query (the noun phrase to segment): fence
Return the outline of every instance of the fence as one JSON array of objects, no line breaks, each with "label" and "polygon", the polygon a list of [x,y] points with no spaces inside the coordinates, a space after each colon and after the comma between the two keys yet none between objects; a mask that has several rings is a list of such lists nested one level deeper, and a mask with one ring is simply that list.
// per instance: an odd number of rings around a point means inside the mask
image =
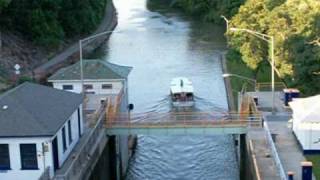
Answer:
[{"label": "fence", "polygon": [[104,131],[105,114],[103,111],[98,118],[97,122],[90,132],[86,136],[88,137],[81,144],[81,145],[77,151],[77,152],[73,158],[73,160],[66,170],[63,174],[58,174],[53,178],[56,180],[65,180],[78,179],[75,177],[81,177],[89,165],[90,165],[89,162],[91,158],[97,158],[91,153],[97,142],[100,141],[99,137]]},{"label": "fence", "polygon": [[106,121],[106,127],[109,128],[115,127],[134,128],[176,128],[183,127],[187,128],[200,127],[262,127],[261,114],[259,113],[251,114],[245,113],[231,113],[233,112],[225,113],[206,113],[202,112],[193,113],[182,112],[184,113],[160,113],[144,114],[139,114],[135,116],[141,116],[139,121],[130,121],[125,113],[123,116],[120,114],[111,121]]},{"label": "fence", "polygon": [[280,180],[287,180],[287,177],[283,167],[280,159],[276,148],[271,135],[268,125],[266,122],[263,122],[266,134],[266,138],[269,146],[270,146],[272,155],[275,162],[275,164],[278,170],[280,178],[282,179]]},{"label": "fence", "polygon": [[[256,91],[271,91],[272,89],[272,84],[269,82],[259,82],[261,83],[257,83],[256,86]],[[287,88],[286,84],[282,82],[275,82],[274,85],[275,90],[277,91],[281,91],[286,88]]]}]

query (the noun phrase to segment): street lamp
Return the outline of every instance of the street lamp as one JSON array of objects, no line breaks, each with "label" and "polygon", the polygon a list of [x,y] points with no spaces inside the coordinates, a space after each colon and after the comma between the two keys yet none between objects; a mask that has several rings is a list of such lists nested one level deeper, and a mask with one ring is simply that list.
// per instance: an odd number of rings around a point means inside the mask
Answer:
[{"label": "street lamp", "polygon": [[79,44],[80,60],[80,71],[81,87],[81,91],[83,95],[84,93],[84,83],[83,66],[83,57],[82,48],[82,44],[90,40],[94,39],[103,35],[109,34],[115,32],[122,32],[120,31],[106,31],[99,33],[85,38],[80,40],[79,39]]},{"label": "street lamp", "polygon": [[226,31],[228,31],[229,27],[228,28],[229,20],[224,16],[222,15],[219,17],[223,18],[226,23]]},{"label": "street lamp", "polygon": [[275,110],[275,92],[274,77],[275,67],[274,50],[274,37],[266,34],[261,33],[247,29],[235,28],[230,28],[231,31],[237,31],[246,32],[255,36],[265,41],[270,45],[271,51],[271,72],[272,80],[271,78],[272,92],[272,114],[274,114],[275,113],[274,108]]},{"label": "street lamp", "polygon": [[254,86],[255,87],[256,87],[257,81],[254,79],[243,76],[237,74],[233,74],[227,73],[222,75],[224,78],[233,76],[236,77],[250,81]]}]

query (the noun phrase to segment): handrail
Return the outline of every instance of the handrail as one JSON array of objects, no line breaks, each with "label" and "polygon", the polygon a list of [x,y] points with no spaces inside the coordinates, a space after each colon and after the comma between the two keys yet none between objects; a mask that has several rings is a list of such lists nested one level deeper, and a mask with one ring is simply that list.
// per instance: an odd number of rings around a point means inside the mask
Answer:
[{"label": "handrail", "polygon": [[79,175],[83,169],[83,167],[87,161],[88,160],[88,156],[90,156],[90,152],[93,146],[96,142],[100,133],[104,131],[105,114],[103,110],[102,112],[98,118],[97,122],[90,132],[86,135],[87,137],[82,145],[78,151],[73,158],[74,159],[63,174],[58,174],[53,178],[56,179],[61,179],[65,180],[73,179],[72,177],[76,176],[74,175]]},{"label": "handrail", "polygon": [[[269,82],[260,82],[256,84],[256,90],[258,91],[262,91],[271,89],[272,84]],[[274,82],[274,83],[276,89],[281,90],[287,88],[286,84],[282,82]]]},{"label": "handrail", "polygon": [[178,120],[174,121],[170,121],[144,122],[139,121],[135,122],[129,121],[119,121],[107,122],[105,125],[106,128],[159,128],[176,128],[187,127],[191,128],[202,127],[246,127],[261,127],[261,118],[259,117],[251,117],[254,119],[246,120],[214,120],[216,121],[210,120],[191,120],[181,119],[181,121]]},{"label": "handrail", "polygon": [[274,160],[275,160],[275,164],[278,169],[278,172],[280,176],[281,180],[287,180],[287,177],[283,167],[279,156],[277,150],[273,141],[272,138],[268,125],[268,123],[264,122],[264,127],[266,134],[266,138],[268,143],[271,148],[272,155]]}]

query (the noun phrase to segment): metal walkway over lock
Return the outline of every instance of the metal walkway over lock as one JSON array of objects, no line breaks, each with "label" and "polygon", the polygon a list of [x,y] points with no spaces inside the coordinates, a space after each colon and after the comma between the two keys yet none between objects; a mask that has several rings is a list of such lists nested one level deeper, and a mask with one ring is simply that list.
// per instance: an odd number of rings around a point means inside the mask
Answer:
[{"label": "metal walkway over lock", "polygon": [[[191,113],[185,112],[183,113],[161,113],[149,114],[145,116],[139,116],[138,120],[129,120],[128,116],[120,115],[112,118],[108,117],[105,124],[106,134],[111,135],[145,134],[148,135],[177,135],[200,134],[204,135],[223,134],[246,134],[249,128],[257,128],[262,127],[262,122],[260,114],[237,113],[202,113],[193,112]],[[137,117],[136,113],[133,117]]]}]

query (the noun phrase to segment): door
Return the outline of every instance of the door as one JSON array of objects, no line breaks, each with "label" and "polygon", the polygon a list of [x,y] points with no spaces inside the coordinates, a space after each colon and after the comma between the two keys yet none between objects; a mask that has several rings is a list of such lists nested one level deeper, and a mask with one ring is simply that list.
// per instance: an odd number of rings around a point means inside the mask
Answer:
[{"label": "door", "polygon": [[59,168],[59,164],[58,151],[58,147],[57,138],[56,136],[52,142],[53,155],[54,171],[55,171]]}]

